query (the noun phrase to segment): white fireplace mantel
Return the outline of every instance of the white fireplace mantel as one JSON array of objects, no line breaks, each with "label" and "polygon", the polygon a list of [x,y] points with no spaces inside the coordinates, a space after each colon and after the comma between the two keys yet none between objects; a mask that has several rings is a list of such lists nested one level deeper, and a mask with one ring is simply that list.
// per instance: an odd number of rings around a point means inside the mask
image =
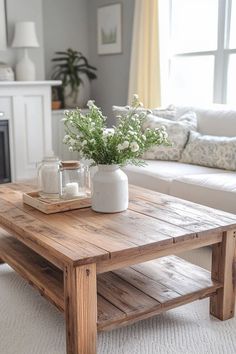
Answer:
[{"label": "white fireplace mantel", "polygon": [[56,81],[52,80],[49,80],[45,81],[0,81],[0,88],[5,87],[12,87],[31,86],[29,87],[36,86],[36,87],[43,86],[57,86],[61,85],[61,81],[57,80]]},{"label": "white fireplace mantel", "polygon": [[4,113],[0,116],[0,120],[9,120],[10,159],[11,167],[11,175],[12,181],[17,181],[36,177],[36,164],[41,161],[44,156],[52,153],[52,139],[51,116],[51,86],[61,85],[61,81],[8,81],[2,81],[0,84],[0,112]]}]

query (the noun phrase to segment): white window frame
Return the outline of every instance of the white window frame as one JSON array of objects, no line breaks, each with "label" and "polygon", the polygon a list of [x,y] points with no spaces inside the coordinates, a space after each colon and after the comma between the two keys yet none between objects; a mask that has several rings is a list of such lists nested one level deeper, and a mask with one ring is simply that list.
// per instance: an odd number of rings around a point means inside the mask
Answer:
[{"label": "white window frame", "polygon": [[[229,47],[231,14],[232,0],[218,0],[218,24],[217,45],[217,49],[209,51],[192,52],[173,54],[171,52],[171,30],[172,0],[159,0],[159,15],[160,33],[161,73],[162,103],[165,104],[170,102],[170,98],[168,95],[170,86],[170,71],[172,58],[176,58],[196,56],[206,56],[210,55],[214,57],[214,72],[213,103],[226,103],[227,97],[227,89],[228,67],[230,55],[236,53],[236,49],[230,49]],[[169,44],[166,43],[166,38],[169,38]]]}]

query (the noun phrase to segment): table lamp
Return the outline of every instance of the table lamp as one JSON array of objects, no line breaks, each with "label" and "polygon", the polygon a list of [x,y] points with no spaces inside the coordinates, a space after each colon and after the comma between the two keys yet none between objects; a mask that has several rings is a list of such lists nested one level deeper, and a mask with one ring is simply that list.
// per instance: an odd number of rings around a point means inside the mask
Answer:
[{"label": "table lamp", "polygon": [[35,65],[29,57],[27,48],[31,48],[40,47],[37,39],[35,27],[35,22],[17,22],[15,26],[15,31],[13,40],[12,47],[17,48],[24,48],[24,54],[21,60],[17,63],[16,68],[16,79],[19,81],[33,81],[36,79],[35,70]]}]

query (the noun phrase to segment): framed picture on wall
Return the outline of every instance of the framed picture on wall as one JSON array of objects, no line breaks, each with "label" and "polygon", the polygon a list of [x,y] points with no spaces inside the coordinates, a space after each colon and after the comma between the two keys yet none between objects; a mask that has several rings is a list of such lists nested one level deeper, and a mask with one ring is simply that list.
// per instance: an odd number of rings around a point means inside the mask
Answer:
[{"label": "framed picture on wall", "polygon": [[98,54],[102,55],[109,54],[116,54],[122,52],[122,35],[121,14],[122,8],[121,3],[116,3],[110,5],[99,7],[97,11],[97,17],[98,49]]},{"label": "framed picture on wall", "polygon": [[7,42],[6,35],[7,35],[6,30],[6,5],[5,0],[0,0],[0,50],[6,50],[7,46]]}]

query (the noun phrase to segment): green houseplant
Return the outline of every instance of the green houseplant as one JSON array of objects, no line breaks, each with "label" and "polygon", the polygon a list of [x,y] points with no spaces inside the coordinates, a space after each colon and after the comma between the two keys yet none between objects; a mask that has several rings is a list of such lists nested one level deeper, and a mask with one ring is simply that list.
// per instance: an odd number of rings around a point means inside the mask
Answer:
[{"label": "green houseplant", "polygon": [[75,50],[69,48],[65,51],[59,51],[55,53],[55,57],[51,60],[55,64],[52,73],[51,78],[55,80],[61,80],[63,89],[65,104],[67,108],[83,107],[85,102],[87,101],[87,97],[82,98],[82,89],[83,85],[85,91],[86,81],[90,81],[97,78],[96,72],[96,68],[90,65],[86,57],[82,53]]}]

